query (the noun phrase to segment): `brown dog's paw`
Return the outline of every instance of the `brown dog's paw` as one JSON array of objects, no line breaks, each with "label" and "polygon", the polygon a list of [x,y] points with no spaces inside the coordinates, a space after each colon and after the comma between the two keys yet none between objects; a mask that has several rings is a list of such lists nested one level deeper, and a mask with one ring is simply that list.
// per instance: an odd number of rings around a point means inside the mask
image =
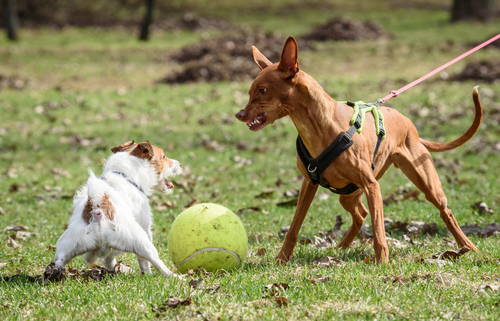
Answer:
[{"label": "brown dog's paw", "polygon": [[280,265],[284,265],[288,262],[291,257],[291,254],[288,258],[283,252],[279,251],[281,252],[276,256],[275,261]]}]

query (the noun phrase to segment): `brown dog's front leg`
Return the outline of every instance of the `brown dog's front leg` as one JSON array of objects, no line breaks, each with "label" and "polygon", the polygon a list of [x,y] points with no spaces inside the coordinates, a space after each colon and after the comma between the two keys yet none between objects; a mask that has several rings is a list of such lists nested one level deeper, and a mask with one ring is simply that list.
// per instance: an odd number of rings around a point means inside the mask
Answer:
[{"label": "brown dog's front leg", "polygon": [[291,223],[290,228],[285,237],[285,240],[281,249],[279,253],[275,259],[279,264],[286,264],[293,254],[293,250],[297,242],[299,233],[301,227],[305,217],[314,197],[318,188],[318,185],[311,185],[309,181],[304,177],[299,195],[298,203],[296,209],[293,219]]},{"label": "brown dog's front leg", "polygon": [[383,217],[383,202],[378,182],[374,178],[369,182],[365,183],[364,191],[367,197],[372,224],[373,240],[373,246],[375,253],[375,263],[388,263],[389,253],[386,238]]}]

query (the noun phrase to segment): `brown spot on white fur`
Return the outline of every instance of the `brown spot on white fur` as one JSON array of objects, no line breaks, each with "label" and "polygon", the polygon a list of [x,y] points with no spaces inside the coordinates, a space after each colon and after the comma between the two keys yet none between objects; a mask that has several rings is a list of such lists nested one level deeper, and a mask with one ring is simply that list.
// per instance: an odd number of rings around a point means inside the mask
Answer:
[{"label": "brown spot on white fur", "polygon": [[154,154],[153,148],[149,142],[144,142],[137,144],[137,146],[130,153],[130,155],[140,158],[146,158],[151,160],[153,158]]},{"label": "brown spot on white fur", "polygon": [[138,145],[133,142],[135,141],[130,141],[121,145],[111,148],[111,150],[113,153],[122,152],[130,152]]},{"label": "brown spot on white fur", "polygon": [[88,224],[90,223],[92,215],[91,213],[92,211],[92,204],[90,198],[89,198],[82,213],[82,217],[84,221]]},{"label": "brown spot on white fur", "polygon": [[106,217],[107,218],[112,221],[113,220],[114,220],[115,213],[115,209],[112,203],[110,202],[109,198],[110,197],[106,194],[105,193],[102,199],[100,207]]}]

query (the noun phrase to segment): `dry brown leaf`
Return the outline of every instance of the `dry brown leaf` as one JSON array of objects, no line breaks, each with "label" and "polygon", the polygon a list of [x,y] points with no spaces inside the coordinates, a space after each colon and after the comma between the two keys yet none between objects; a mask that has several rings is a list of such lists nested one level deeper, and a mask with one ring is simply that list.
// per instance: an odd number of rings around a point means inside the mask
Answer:
[{"label": "dry brown leaf", "polygon": [[266,255],[264,254],[268,251],[264,248],[259,248],[261,249],[258,249],[256,254],[257,256],[261,256]]},{"label": "dry brown leaf", "polygon": [[197,288],[199,284],[200,285],[203,281],[203,278],[199,278],[197,279],[193,279],[188,282],[189,285],[193,288]]},{"label": "dry brown leaf", "polygon": [[197,202],[197,198],[194,198],[186,204],[185,203],[184,208],[188,208],[195,204]]},{"label": "dry brown leaf", "polygon": [[175,297],[171,297],[160,306],[157,308],[152,308],[153,312],[162,312],[169,308],[175,309],[179,306],[186,306],[190,305],[192,301],[191,296],[186,299],[180,299]]},{"label": "dry brown leaf", "polygon": [[7,237],[7,244],[13,247],[14,248],[20,248],[22,247],[21,244],[17,243],[13,238],[9,237]]},{"label": "dry brown leaf", "polygon": [[279,297],[274,297],[276,304],[280,307],[288,306],[287,300],[286,297],[281,296]]},{"label": "dry brown leaf", "polygon": [[29,227],[22,225],[11,225],[4,228],[3,232],[6,233],[13,231],[22,231],[29,230]]},{"label": "dry brown leaf", "polygon": [[15,233],[16,239],[20,239],[24,241],[25,241],[29,238],[37,235],[37,233],[26,232],[22,231],[17,231],[16,235]]},{"label": "dry brown leaf", "polygon": [[484,285],[481,285],[476,288],[473,288],[474,292],[477,293],[481,293],[494,292],[499,291],[500,287],[500,286],[497,285],[488,284]]},{"label": "dry brown leaf", "polygon": [[315,285],[320,283],[324,284],[328,282],[330,279],[330,277],[328,276],[324,276],[320,274],[318,274],[316,279],[310,280],[308,281],[312,284]]},{"label": "dry brown leaf", "polygon": [[455,260],[464,254],[470,251],[470,248],[463,246],[465,247],[459,248],[461,249],[448,250],[432,255],[431,259],[442,259]]},{"label": "dry brown leaf", "polygon": [[317,258],[313,261],[316,262],[318,265],[318,267],[328,268],[335,267],[341,267],[347,264],[346,262],[342,261],[337,258],[328,256],[325,257],[327,258]]},{"label": "dry brown leaf", "polygon": [[270,296],[275,296],[282,291],[286,291],[289,287],[289,285],[285,283],[273,283],[265,286],[264,288],[267,293],[268,294],[263,297]]},{"label": "dry brown leaf", "polygon": [[241,209],[240,209],[234,213],[237,215],[239,215],[244,214],[251,211],[257,212],[261,211],[261,208],[259,207],[249,207]]},{"label": "dry brown leaf", "polygon": [[133,269],[128,265],[124,264],[121,260],[116,263],[114,268],[114,272],[118,274],[118,273],[129,274],[133,273]]},{"label": "dry brown leaf", "polygon": [[8,264],[6,263],[0,263],[0,270]]}]

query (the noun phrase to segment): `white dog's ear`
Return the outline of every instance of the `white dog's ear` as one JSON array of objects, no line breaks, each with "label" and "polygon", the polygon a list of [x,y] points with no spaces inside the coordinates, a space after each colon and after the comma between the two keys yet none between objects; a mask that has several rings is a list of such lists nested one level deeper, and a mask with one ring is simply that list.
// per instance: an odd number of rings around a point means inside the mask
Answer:
[{"label": "white dog's ear", "polygon": [[130,141],[121,145],[111,148],[111,150],[113,153],[122,152],[130,152],[137,144],[134,143],[134,141]]},{"label": "white dog's ear", "polygon": [[135,156],[139,158],[143,158],[152,159],[154,155],[154,153],[153,149],[151,145],[147,140],[146,142],[142,142],[138,144],[135,148],[130,154],[130,155]]}]

